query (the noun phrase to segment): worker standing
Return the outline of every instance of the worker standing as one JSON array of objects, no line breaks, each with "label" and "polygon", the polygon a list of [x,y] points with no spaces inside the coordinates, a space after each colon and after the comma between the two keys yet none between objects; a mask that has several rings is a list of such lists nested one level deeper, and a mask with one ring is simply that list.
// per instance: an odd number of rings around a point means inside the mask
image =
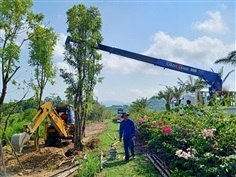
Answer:
[{"label": "worker standing", "polygon": [[132,154],[133,158],[135,158],[135,154],[134,150],[135,144],[135,140],[136,130],[135,125],[133,120],[129,119],[129,114],[125,112],[121,114],[123,115],[122,116],[123,120],[120,124],[119,132],[120,142],[122,141],[122,136],[123,138],[124,147],[125,155],[125,161],[129,161],[129,156],[130,158],[129,152],[129,148],[131,152],[131,156]]}]

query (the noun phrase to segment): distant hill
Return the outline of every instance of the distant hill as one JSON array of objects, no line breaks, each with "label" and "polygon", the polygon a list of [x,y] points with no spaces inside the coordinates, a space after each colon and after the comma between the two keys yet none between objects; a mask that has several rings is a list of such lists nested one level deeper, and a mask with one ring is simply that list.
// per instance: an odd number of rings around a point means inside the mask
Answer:
[{"label": "distant hill", "polygon": [[107,108],[107,109],[115,113],[116,115],[118,110],[120,108],[124,109],[123,110],[123,111],[127,111],[129,107],[129,105],[113,105],[105,108]]},{"label": "distant hill", "polygon": [[164,99],[150,99],[148,100],[150,103],[147,109],[149,109],[157,111],[157,112],[165,110],[165,106],[166,102]]},{"label": "distant hill", "polygon": [[109,100],[105,101],[103,101],[100,103],[106,107],[109,107],[115,105],[121,105],[119,106],[128,105],[128,106],[132,103],[130,102],[124,102]]},{"label": "distant hill", "polygon": [[[129,107],[132,103],[127,102],[111,101],[102,101],[104,102],[100,103],[110,110],[114,112],[118,112],[117,111],[118,108],[122,108],[125,111],[127,111]],[[147,109],[154,110],[158,112],[161,111],[165,110],[165,105],[166,101],[163,99],[157,100],[159,99],[150,99],[148,100],[150,103]]]}]

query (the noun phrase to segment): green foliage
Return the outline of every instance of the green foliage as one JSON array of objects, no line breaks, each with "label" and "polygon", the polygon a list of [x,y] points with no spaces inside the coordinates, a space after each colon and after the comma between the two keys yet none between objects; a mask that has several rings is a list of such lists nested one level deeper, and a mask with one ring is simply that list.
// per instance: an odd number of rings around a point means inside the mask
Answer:
[{"label": "green foliage", "polygon": [[61,97],[59,96],[51,95],[53,96],[49,96],[45,97],[44,102],[52,102],[54,106],[55,105],[63,103],[67,103],[71,104],[71,103],[61,99]]},{"label": "green foliage", "polygon": [[32,98],[31,98],[27,100],[23,100],[16,102],[12,102],[12,101],[8,103],[4,103],[3,106],[3,112],[4,110],[3,115],[5,116],[16,113],[21,113],[25,111],[26,109],[33,108],[37,109],[37,105],[35,100]]},{"label": "green foliage", "polygon": [[36,25],[33,32],[29,34],[30,38],[29,48],[30,50],[30,58],[28,61],[29,65],[34,68],[34,79],[32,79],[30,85],[35,92],[35,96],[38,104],[38,106],[40,106],[44,89],[48,81],[53,85],[54,83],[54,78],[56,77],[56,73],[57,69],[53,64],[53,53],[58,37],[54,32],[52,26],[51,28],[41,27],[41,25]]},{"label": "green foliage", "polygon": [[109,107],[106,107],[106,109],[111,111],[112,112],[116,115],[117,114],[117,110],[120,108],[124,110],[125,111],[127,111],[129,107],[128,105],[113,105]]},{"label": "green foliage", "polygon": [[[148,104],[147,109],[151,110],[155,110],[157,112],[165,110],[167,110],[165,106],[166,102],[164,99],[158,99],[154,97],[152,98],[151,98],[147,101],[149,101],[149,106]],[[168,104],[169,106],[171,105],[169,104]]]},{"label": "green foliage", "polygon": [[[73,71],[74,73],[68,70],[64,69],[60,69],[61,75],[68,87],[66,91],[67,97],[69,101],[73,101],[74,107],[78,110],[75,115],[75,119],[79,119],[80,124],[78,125],[76,122],[76,129],[83,131],[84,128],[77,128],[80,126],[85,126],[86,121],[87,117],[91,110],[91,105],[93,101],[93,94],[94,88],[97,83],[101,81],[101,78],[97,78],[102,68],[101,59],[101,54],[98,53],[96,49],[97,45],[102,42],[103,39],[101,33],[100,34],[102,24],[101,15],[97,7],[92,6],[87,8],[84,4],[79,4],[75,5],[66,12],[67,16],[67,21],[68,27],[67,31],[71,37],[71,43],[67,44],[65,54],[65,60]],[[77,147],[81,144],[82,136],[83,132],[75,134],[75,148],[79,149],[82,147]]]},{"label": "green foliage", "polygon": [[219,59],[215,61],[215,64],[223,63],[224,64],[228,64],[235,65],[236,61],[236,51],[230,51],[232,52],[228,52],[230,53],[225,57]]},{"label": "green foliage", "polygon": [[236,146],[235,140],[236,132],[236,122],[235,115],[228,115],[220,109],[221,101],[215,103],[216,99],[210,107],[200,105],[192,107],[185,106],[179,107],[168,112],[163,112],[150,115],[148,114],[137,120],[136,120],[139,133],[137,137],[141,139],[151,151],[155,151],[168,166],[174,176],[233,176],[236,172],[236,158],[235,154]]},{"label": "green foliage", "polygon": [[97,176],[95,175],[99,172],[100,158],[98,154],[99,153],[94,152],[90,152],[85,156],[86,157],[79,162],[81,165],[81,169],[80,167],[78,171],[77,171],[78,173],[79,174],[74,176],[83,177],[88,177]]},{"label": "green foliage", "polygon": [[[15,122],[10,125],[12,126],[8,126],[8,127],[5,132],[7,135],[8,139],[11,139],[12,135],[16,134],[17,133],[22,133],[23,131],[23,129],[24,125],[28,123],[29,122],[24,121],[20,121],[19,123],[19,121],[15,121]],[[3,132],[1,131],[0,130],[0,134],[1,138],[3,136]],[[6,144],[5,139],[2,140],[4,140],[3,144]]]},{"label": "green foliage", "polygon": [[[0,95],[0,123],[4,128],[6,130],[8,123],[8,119],[3,116],[7,114],[4,113],[3,105],[7,92],[8,84],[11,83],[19,89],[21,88],[21,83],[18,83],[17,80],[13,79],[15,75],[19,69],[19,59],[22,45],[32,36],[28,36],[23,39],[21,33],[25,33],[28,35],[30,31],[34,29],[35,25],[41,24],[44,16],[41,14],[34,14],[31,10],[33,4],[32,0],[10,0],[12,1],[4,0],[0,0],[0,10],[1,14],[0,25],[0,29],[3,35],[1,38],[2,45],[0,47],[0,57],[2,74],[1,79],[3,77],[1,87],[2,87],[2,91]],[[9,111],[8,109],[8,113],[12,113]]]},{"label": "green foliage", "polygon": [[144,154],[140,154],[139,149],[135,149],[137,158],[134,160],[131,159],[128,163],[123,161],[124,151],[123,147],[123,143],[119,143],[114,146],[115,147],[117,151],[117,155],[115,160],[109,160],[109,151],[111,148],[111,144],[116,142],[119,139],[113,140],[108,136],[108,132],[112,137],[115,133],[118,139],[118,132],[120,124],[109,121],[107,125],[107,130],[101,133],[98,137],[101,141],[98,150],[94,150],[97,152],[103,151],[104,155],[103,161],[104,160],[108,160],[108,163],[103,165],[103,169],[98,176],[111,177],[123,176],[128,177],[128,176],[149,177],[159,177],[158,173],[155,170],[155,166],[151,165],[150,161],[146,159],[143,155]]},{"label": "green foliage", "polygon": [[30,109],[25,110],[21,119],[19,120],[24,121],[31,122],[33,117],[34,117],[37,112],[37,109],[32,108],[28,108]]},{"label": "green foliage", "polygon": [[132,103],[129,108],[129,112],[131,113],[132,112],[142,112],[142,110],[144,110],[149,106],[150,102],[147,98],[140,98],[133,102]]},{"label": "green foliage", "polygon": [[88,117],[87,119],[89,120],[98,121],[100,122],[104,120],[104,119],[111,118],[111,114],[112,114],[110,111],[106,110],[105,106],[104,106],[100,104],[96,101],[94,101],[92,105],[91,112]]},{"label": "green foliage", "polygon": [[[1,20],[0,21],[0,30],[4,31],[2,39],[3,44],[0,48],[0,56],[2,65],[3,77],[4,78],[2,88],[6,89],[7,84],[11,81],[13,77],[16,73],[19,68],[16,63],[19,62],[20,50],[21,47],[26,40],[27,39],[21,39],[21,41],[16,40],[20,38],[19,37],[20,33],[25,32],[28,34],[29,30],[32,30],[36,24],[40,23],[42,19],[43,15],[41,14],[33,14],[31,11],[33,4],[32,0],[14,0],[10,1],[6,0],[2,0],[0,3]],[[4,98],[6,93],[5,89],[1,94],[1,98]],[[14,80],[12,84],[17,84]],[[3,105],[4,99],[2,99],[2,103]],[[18,43],[18,44],[15,42],[18,41]]]}]

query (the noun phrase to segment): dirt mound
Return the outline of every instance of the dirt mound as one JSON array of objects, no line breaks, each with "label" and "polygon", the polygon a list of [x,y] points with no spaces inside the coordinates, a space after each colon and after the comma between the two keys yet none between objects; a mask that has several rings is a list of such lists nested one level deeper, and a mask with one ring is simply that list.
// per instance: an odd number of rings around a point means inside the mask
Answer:
[{"label": "dirt mound", "polygon": [[[30,177],[30,176],[37,177],[50,176],[58,171],[66,168],[74,163],[76,158],[83,158],[83,152],[77,152],[77,153],[67,157],[65,154],[68,150],[73,149],[74,145],[72,142],[68,143],[64,143],[59,147],[44,147],[44,140],[40,138],[40,149],[38,152],[34,151],[33,141],[30,141],[28,145],[23,150],[21,154],[18,154],[18,158],[26,171],[24,172],[21,167],[19,163],[14,155],[9,153],[5,148],[4,151],[4,160],[6,168],[7,173],[9,177],[25,176]],[[85,132],[86,136],[83,141],[85,142],[87,148],[96,148],[100,141],[99,139],[93,137],[106,130],[106,123],[98,123],[94,124],[88,125]],[[2,160],[0,160],[0,171],[4,171]],[[0,176],[4,176],[4,175],[0,173]]]}]

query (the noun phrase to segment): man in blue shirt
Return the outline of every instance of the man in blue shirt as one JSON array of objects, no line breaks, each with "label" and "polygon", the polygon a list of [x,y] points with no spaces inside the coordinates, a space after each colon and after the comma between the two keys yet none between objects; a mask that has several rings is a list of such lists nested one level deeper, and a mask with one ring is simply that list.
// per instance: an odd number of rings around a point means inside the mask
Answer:
[{"label": "man in blue shirt", "polygon": [[123,120],[120,124],[119,132],[120,142],[122,141],[122,136],[123,138],[124,147],[125,155],[125,161],[129,161],[129,148],[131,152],[131,156],[132,154],[133,158],[135,158],[135,154],[134,150],[135,142],[136,129],[133,120],[129,119],[129,114],[125,112],[122,114]]}]

